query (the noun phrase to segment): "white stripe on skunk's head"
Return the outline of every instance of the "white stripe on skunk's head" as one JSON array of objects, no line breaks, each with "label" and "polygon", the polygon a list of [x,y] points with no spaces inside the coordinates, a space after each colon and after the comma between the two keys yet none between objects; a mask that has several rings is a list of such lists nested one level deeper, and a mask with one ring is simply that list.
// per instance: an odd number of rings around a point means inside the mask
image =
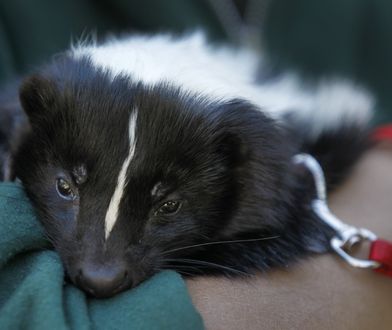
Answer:
[{"label": "white stripe on skunk's head", "polygon": [[[180,250],[183,246],[202,243],[216,238],[238,213],[238,207],[248,207],[241,199],[252,199],[249,189],[257,189],[257,202],[253,203],[251,213],[243,215],[245,220],[257,214],[256,224],[260,227],[260,219],[278,219],[276,207],[281,197],[270,192],[278,190],[286,161],[290,157],[273,122],[246,102],[236,100],[223,103],[209,101],[203,97],[191,95],[165,84],[149,87],[123,76],[111,78],[103,71],[94,69],[87,60],[74,61],[65,58],[26,80],[21,87],[21,101],[32,125],[15,157],[15,171],[33,202],[48,236],[59,253],[71,280],[79,286],[97,297],[109,296],[136,285],[161,269],[169,267],[176,268],[176,259],[201,250]],[[191,273],[192,267],[178,268]],[[255,175],[252,166],[257,167],[259,174]],[[258,208],[259,200],[265,204]]]},{"label": "white stripe on skunk's head", "polygon": [[136,133],[137,113],[137,109],[134,109],[130,116],[128,129],[129,141],[129,152],[122,166],[118,176],[117,183],[116,187],[110,202],[105,218],[105,240],[108,238],[116,222],[118,217],[119,205],[123,196],[126,183],[126,174],[133,158],[135,154],[136,144]]}]

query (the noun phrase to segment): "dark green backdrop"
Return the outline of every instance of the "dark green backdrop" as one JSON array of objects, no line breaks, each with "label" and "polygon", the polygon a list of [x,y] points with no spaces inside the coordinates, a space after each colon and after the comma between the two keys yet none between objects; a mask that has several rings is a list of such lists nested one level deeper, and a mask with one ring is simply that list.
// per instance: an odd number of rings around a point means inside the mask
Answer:
[{"label": "dark green backdrop", "polygon": [[[392,77],[392,0],[259,0],[270,4],[264,22],[264,44],[271,60],[279,67],[294,67],[308,75],[332,74],[347,75],[358,80],[375,92],[384,115],[388,115],[392,104],[390,89]],[[225,38],[225,32],[209,0],[172,0],[168,1],[156,0],[29,0],[0,0],[0,84],[20,74],[26,73],[58,52],[67,48],[72,40],[89,35],[92,31],[102,38],[108,33],[123,33],[131,31],[148,31],[167,30],[182,31],[200,27],[204,28],[212,38]],[[247,0],[231,0],[242,7]]]},{"label": "dark green backdrop", "polygon": [[213,37],[223,37],[224,33],[207,2],[202,1],[176,0],[165,1],[157,0],[57,0],[39,0],[35,1],[21,0],[0,0],[0,82],[10,79],[17,74],[23,74],[48,59],[54,54],[67,48],[71,41],[93,33],[103,37],[109,33],[123,33],[131,31],[145,31],[168,30],[182,31],[196,27],[205,27]]}]

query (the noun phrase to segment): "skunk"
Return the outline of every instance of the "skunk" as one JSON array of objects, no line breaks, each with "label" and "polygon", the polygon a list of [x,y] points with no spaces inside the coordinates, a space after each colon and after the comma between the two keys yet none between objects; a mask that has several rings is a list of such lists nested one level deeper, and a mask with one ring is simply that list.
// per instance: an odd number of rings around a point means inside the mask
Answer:
[{"label": "skunk", "polygon": [[306,84],[289,72],[261,82],[259,78],[263,66],[258,55],[246,50],[208,44],[200,33],[178,37],[169,35],[137,36],[109,40],[101,44],[78,44],[24,79],[20,86],[20,105],[28,119],[11,152],[12,175],[21,180],[55,249],[59,253],[70,281],[95,297],[108,297],[135,286],[162,269],[173,269],[185,275],[220,274],[239,276],[284,266],[310,253],[327,251],[332,231],[318,220],[309,206],[314,191],[307,175],[293,164],[292,157],[299,152],[309,152],[322,163],[331,189],[341,180],[360,155],[366,143],[366,133],[374,101],[368,92],[343,80],[327,79]]}]

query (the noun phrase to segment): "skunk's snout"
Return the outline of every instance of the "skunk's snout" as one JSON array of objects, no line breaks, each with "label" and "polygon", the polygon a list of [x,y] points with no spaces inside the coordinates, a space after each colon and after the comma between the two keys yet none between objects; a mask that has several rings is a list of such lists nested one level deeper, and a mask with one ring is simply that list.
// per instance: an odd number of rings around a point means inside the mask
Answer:
[{"label": "skunk's snout", "polygon": [[98,265],[91,263],[86,263],[81,266],[78,272],[76,279],[78,286],[95,297],[101,298],[113,296],[115,294],[128,288],[132,287],[133,283],[130,272],[127,268],[125,264],[118,264]]}]

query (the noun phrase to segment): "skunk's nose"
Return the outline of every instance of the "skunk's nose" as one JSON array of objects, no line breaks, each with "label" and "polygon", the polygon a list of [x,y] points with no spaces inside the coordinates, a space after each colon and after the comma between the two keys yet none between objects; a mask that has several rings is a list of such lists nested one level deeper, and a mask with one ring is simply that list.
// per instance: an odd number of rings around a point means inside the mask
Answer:
[{"label": "skunk's nose", "polygon": [[92,264],[85,264],[80,268],[77,281],[79,285],[83,289],[96,297],[109,297],[131,286],[132,282],[126,267],[121,264],[100,266]]}]

